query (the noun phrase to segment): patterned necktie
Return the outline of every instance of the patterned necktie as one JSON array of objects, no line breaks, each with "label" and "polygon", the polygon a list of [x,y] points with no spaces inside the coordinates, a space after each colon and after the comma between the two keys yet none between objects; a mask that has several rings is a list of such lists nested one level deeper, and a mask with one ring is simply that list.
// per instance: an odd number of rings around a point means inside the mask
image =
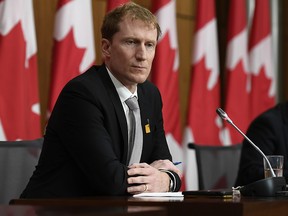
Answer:
[{"label": "patterned necktie", "polygon": [[143,134],[142,130],[141,123],[140,111],[137,99],[134,95],[134,97],[130,98],[125,101],[129,109],[128,118],[130,122],[130,128],[128,128],[130,136],[128,138],[128,152],[127,156],[128,156],[129,165],[135,163],[139,163],[141,158],[143,143]]}]

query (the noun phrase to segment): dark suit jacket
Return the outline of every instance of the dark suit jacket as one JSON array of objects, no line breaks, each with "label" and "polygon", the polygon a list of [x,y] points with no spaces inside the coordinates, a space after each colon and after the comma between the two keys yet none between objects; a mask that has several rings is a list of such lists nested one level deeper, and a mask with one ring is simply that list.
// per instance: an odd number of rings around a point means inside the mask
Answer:
[{"label": "dark suit jacket", "polygon": [[[127,145],[128,139],[126,119],[120,99],[114,86],[104,65],[100,66],[93,66],[86,72],[70,81],[63,89],[57,101],[50,118],[47,127],[42,152],[36,169],[21,197],[31,198],[52,197],[71,197],[105,195],[126,195],[127,185]],[[172,159],[167,144],[163,127],[162,110],[162,102],[160,94],[157,88],[151,82],[147,81],[138,85],[138,94],[143,133],[143,149],[141,158],[141,162],[151,163],[155,160],[162,159]],[[145,133],[145,125],[150,124],[150,133]]]},{"label": "dark suit jacket", "polygon": [[[262,150],[265,155],[284,155],[284,167],[283,174],[287,180],[288,174],[288,108],[288,102],[287,102],[276,105],[274,108],[268,110],[259,116],[253,121],[249,127],[246,135]],[[239,169],[238,173],[238,177],[235,185],[240,186],[245,185],[264,178],[263,158],[262,158],[261,154],[257,152],[255,148],[244,139],[242,149]]]}]

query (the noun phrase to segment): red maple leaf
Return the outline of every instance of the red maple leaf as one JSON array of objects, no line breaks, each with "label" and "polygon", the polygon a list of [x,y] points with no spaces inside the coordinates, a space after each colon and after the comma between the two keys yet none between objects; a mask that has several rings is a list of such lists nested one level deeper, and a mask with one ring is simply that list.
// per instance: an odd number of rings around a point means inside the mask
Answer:
[{"label": "red maple leaf", "polygon": [[269,94],[269,90],[271,86],[271,79],[267,78],[264,67],[261,67],[260,71],[258,75],[252,75],[252,83],[251,98],[252,114],[251,118],[253,119],[261,113],[275,105],[275,98],[274,96],[270,97]]},{"label": "red maple leaf", "polygon": [[216,145],[220,145],[219,134],[219,129],[216,124],[216,119],[217,115],[215,110],[219,107],[220,101],[220,83],[218,79],[217,83],[210,91],[207,87],[208,79],[210,78],[211,70],[207,69],[205,63],[205,56],[199,62],[192,67],[191,82],[189,102],[188,120],[188,124],[192,130],[195,142],[199,144]]},{"label": "red maple leaf", "polygon": [[27,69],[25,68],[26,46],[20,21],[6,36],[0,35],[0,63],[1,67],[0,92],[0,117],[3,127],[5,135],[7,140],[26,139],[35,139],[41,136],[40,120],[40,116],[32,111],[32,106],[39,103],[38,81],[37,66],[37,59],[36,55],[32,56],[29,60]]},{"label": "red maple leaf", "polygon": [[[245,71],[242,59],[236,66],[233,70],[228,70],[228,85],[226,89],[226,103],[225,107],[226,111],[233,121],[241,130],[246,131],[248,127],[251,120],[250,117],[250,109],[249,105],[250,99],[250,92],[246,89],[249,77]],[[242,142],[243,137],[229,124],[227,124],[230,132],[231,142],[234,144]]]},{"label": "red maple leaf", "polygon": [[160,90],[163,102],[163,110],[164,126],[166,133],[172,133],[174,137],[179,144],[181,141],[181,133],[179,97],[179,88],[178,71],[173,71],[173,67],[176,56],[176,51],[170,47],[169,36],[169,32],[162,38],[161,42],[157,45],[157,49],[153,64],[152,71],[152,82],[154,82]]},{"label": "red maple leaf", "polygon": [[85,52],[87,48],[81,48],[77,47],[76,42],[75,44],[73,29],[71,29],[67,35],[63,40],[59,41],[54,40],[53,55],[53,59],[50,88],[50,95],[49,110],[52,110],[60,92],[66,83],[73,78],[80,74],[80,65]]}]

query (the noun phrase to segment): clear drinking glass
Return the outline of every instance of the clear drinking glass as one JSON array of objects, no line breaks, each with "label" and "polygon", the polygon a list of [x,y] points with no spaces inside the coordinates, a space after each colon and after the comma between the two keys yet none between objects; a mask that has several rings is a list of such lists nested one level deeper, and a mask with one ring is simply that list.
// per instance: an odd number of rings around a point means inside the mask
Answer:
[{"label": "clear drinking glass", "polygon": [[[277,178],[278,177],[282,177],[283,175],[283,170],[284,156],[280,155],[268,155],[266,156],[269,161],[274,172]],[[264,157],[263,159],[264,163],[264,172],[265,178],[273,177],[271,172],[268,164]]]}]

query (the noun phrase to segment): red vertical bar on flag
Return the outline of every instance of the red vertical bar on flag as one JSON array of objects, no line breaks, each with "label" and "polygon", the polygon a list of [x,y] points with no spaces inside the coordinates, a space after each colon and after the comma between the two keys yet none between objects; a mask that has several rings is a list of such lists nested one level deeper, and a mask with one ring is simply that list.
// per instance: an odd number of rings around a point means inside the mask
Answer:
[{"label": "red vertical bar on flag", "polygon": [[[226,65],[227,75],[226,97],[225,110],[241,130],[246,131],[247,128],[251,120],[250,117],[250,107],[249,107],[251,87],[250,77],[248,65],[248,37],[246,13],[246,1],[238,0],[231,0],[230,3],[228,30],[228,36]],[[242,142],[243,138],[236,130],[229,125],[226,124],[224,141],[225,145],[236,144]]]},{"label": "red vertical bar on flag", "polygon": [[[156,53],[152,67],[151,80],[159,89],[161,93],[163,102],[163,111],[164,125],[167,141],[174,161],[182,161],[183,159],[181,141],[181,134],[180,109],[179,90],[179,81],[178,76],[179,62],[178,43],[176,21],[176,4],[174,0],[159,0],[152,2],[152,10],[157,18],[162,31],[162,35],[157,44]],[[182,187],[183,190],[185,184],[183,180]]]},{"label": "red vertical bar on flag", "polygon": [[1,66],[0,76],[0,140],[36,139],[41,136],[40,112],[38,83],[37,60],[37,50],[33,10],[33,4],[32,0],[23,1],[20,0],[13,1],[0,1],[1,12],[0,37],[0,68]]},{"label": "red vertical bar on flag", "polygon": [[187,125],[184,135],[184,139],[186,142],[194,142],[198,144],[209,145],[220,145],[220,121],[215,111],[220,106],[220,90],[218,45],[216,24],[215,11],[215,4],[213,0],[197,0],[196,17],[196,31],[195,33],[192,62],[189,102]]},{"label": "red vertical bar on flag", "polygon": [[273,71],[272,50],[272,39],[271,35],[270,14],[270,5],[269,0],[255,0],[255,7],[253,19],[249,41],[249,64],[252,75],[251,88],[251,103],[252,107],[251,112],[252,116],[250,117],[253,119],[262,112],[275,105],[276,83],[275,72]]},{"label": "red vertical bar on flag", "polygon": [[125,3],[129,2],[129,0],[107,0],[107,12],[108,12],[113,9],[122,4],[126,4]]},{"label": "red vertical bar on flag", "polygon": [[71,1],[63,0],[59,0],[55,20],[54,39],[54,43],[52,61],[51,83],[50,86],[49,111],[51,112],[61,90],[68,81],[86,70],[94,64],[95,58],[94,36],[93,31],[92,9],[91,0],[77,0]]},{"label": "red vertical bar on flag", "polygon": [[[194,37],[194,42],[191,66],[191,76],[189,97],[188,106],[188,113],[186,125],[184,132],[183,142],[186,148],[185,155],[187,165],[185,169],[187,190],[195,190],[200,189],[198,185],[196,156],[194,151],[187,149],[187,144],[193,142],[199,145],[220,145],[220,128],[222,127],[221,120],[216,114],[216,110],[220,104],[220,91],[218,46],[217,31],[215,13],[215,4],[214,0],[198,0],[196,3],[196,25]],[[215,176],[215,184],[217,184],[219,179],[222,177],[219,172],[219,176]]]}]

